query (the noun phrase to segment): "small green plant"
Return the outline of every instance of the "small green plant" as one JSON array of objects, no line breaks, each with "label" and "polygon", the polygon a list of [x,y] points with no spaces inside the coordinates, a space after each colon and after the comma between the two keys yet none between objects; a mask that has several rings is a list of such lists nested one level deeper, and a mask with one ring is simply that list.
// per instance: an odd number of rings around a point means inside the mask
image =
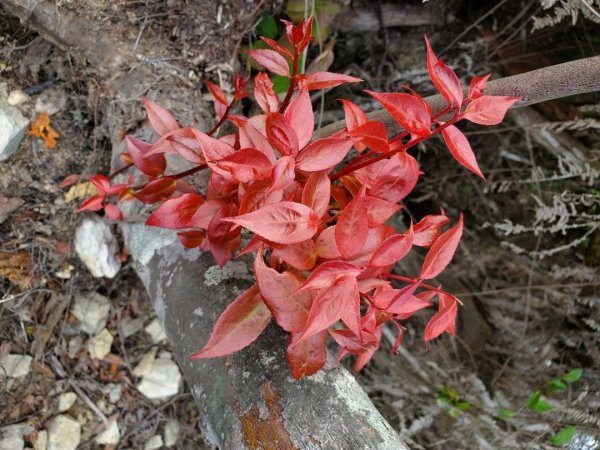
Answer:
[{"label": "small green plant", "polygon": [[461,411],[466,411],[471,408],[471,404],[463,400],[458,394],[455,390],[444,387],[438,393],[437,400],[450,406],[450,416],[454,418],[458,417]]}]

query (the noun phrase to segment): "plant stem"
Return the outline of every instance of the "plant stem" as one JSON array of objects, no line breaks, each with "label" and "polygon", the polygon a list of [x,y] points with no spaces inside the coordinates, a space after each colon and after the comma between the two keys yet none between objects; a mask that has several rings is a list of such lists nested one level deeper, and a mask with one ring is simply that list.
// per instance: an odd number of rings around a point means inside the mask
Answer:
[{"label": "plant stem", "polygon": [[[208,167],[206,164],[202,164],[182,172],[170,175],[163,175],[155,180],[166,178],[180,179],[198,172]],[[144,188],[148,183],[133,186],[129,189],[136,190],[140,190]]]},{"label": "plant stem", "polygon": [[416,278],[405,277],[393,274],[387,273],[383,273],[382,276],[394,279],[408,283],[413,284],[418,282],[420,286],[432,291],[454,297],[458,302],[462,305],[461,301],[449,293],[441,289],[422,282],[420,279]]},{"label": "plant stem", "polygon": [[217,123],[210,131],[206,133],[208,136],[212,136],[219,128],[224,122],[227,118],[228,114],[234,105],[237,100],[234,97],[227,107],[223,115]]},{"label": "plant stem", "polygon": [[111,180],[118,175],[124,172],[130,168],[135,164],[131,163],[130,163],[118,169],[111,173],[108,177],[109,180]]},{"label": "plant stem", "polygon": [[279,113],[283,113],[287,107],[290,101],[296,86],[296,77],[298,70],[298,60],[299,56],[295,49],[294,52],[292,77],[290,79],[290,84],[284,100],[280,106]]}]

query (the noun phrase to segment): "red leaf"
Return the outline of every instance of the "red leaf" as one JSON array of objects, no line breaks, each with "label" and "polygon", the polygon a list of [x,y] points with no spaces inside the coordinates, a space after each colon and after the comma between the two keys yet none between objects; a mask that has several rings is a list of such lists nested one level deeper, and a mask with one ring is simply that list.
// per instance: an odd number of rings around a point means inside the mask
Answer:
[{"label": "red leaf", "polygon": [[408,301],[419,286],[420,283],[413,283],[401,289],[387,289],[377,294],[373,299],[373,303],[377,308],[387,312],[389,308],[398,308]]},{"label": "red leaf", "polygon": [[455,334],[455,326],[457,311],[457,301],[455,297],[443,293],[439,293],[439,307],[438,311],[430,320],[425,328],[424,337],[426,349],[427,349],[427,343],[440,335],[444,332],[448,332],[451,336]]},{"label": "red leaf", "polygon": [[268,49],[258,49],[256,50],[249,50],[248,55],[254,59],[258,63],[274,74],[290,78],[289,65],[285,58],[275,51]]},{"label": "red leaf", "polygon": [[301,242],[310,238],[316,233],[318,226],[319,219],[314,211],[310,208],[302,204],[286,201],[267,205],[256,211],[223,220],[225,220],[245,227],[264,238],[277,243],[284,244],[291,244]]},{"label": "red leaf", "polygon": [[418,180],[419,172],[418,162],[406,152],[401,152],[391,157],[381,171],[373,183],[369,194],[389,201],[395,203],[405,198],[414,188]]},{"label": "red leaf", "polygon": [[432,49],[427,36],[425,36],[425,40],[427,49],[427,66],[430,77],[434,85],[440,92],[451,104],[460,106],[462,104],[463,96],[462,88],[459,80],[453,70],[444,64],[442,60],[438,60]]},{"label": "red leaf", "polygon": [[344,278],[355,278],[360,274],[361,270],[358,266],[344,261],[329,261],[321,264],[313,271],[302,286],[297,292],[302,292],[308,290],[323,289],[331,286],[341,279]]},{"label": "red leaf", "polygon": [[267,38],[263,36],[260,36],[260,39],[284,57],[287,58],[292,59],[293,57],[291,51],[287,48],[280,45],[275,41],[273,39]]},{"label": "red leaf", "polygon": [[480,77],[476,76],[471,79],[468,97],[471,101],[482,96],[486,85],[487,81],[492,74],[488,74]]},{"label": "red leaf", "polygon": [[[371,359],[378,348],[379,347],[375,347],[366,351],[365,353],[358,355],[354,369],[355,372],[359,372]],[[382,329],[379,325],[374,331],[373,334],[378,341],[380,341],[382,333]]]},{"label": "red leaf", "polygon": [[197,208],[196,212],[192,214],[191,220],[184,216],[184,223],[188,223],[188,226],[197,227],[205,229],[208,229],[210,223],[215,215],[224,205],[223,201],[213,199],[200,204]]},{"label": "red leaf", "polygon": [[223,219],[229,218],[237,212],[236,206],[231,204],[226,204],[215,213],[209,224],[207,231],[207,236],[209,241],[216,244],[221,243],[228,242],[240,235],[241,230],[233,224]]},{"label": "red leaf", "polygon": [[258,210],[264,206],[269,204],[273,204],[282,201],[283,195],[283,191],[279,189],[272,189],[272,183],[268,180],[255,182],[246,188],[240,202],[239,214],[241,215]]},{"label": "red leaf", "polygon": [[302,284],[302,280],[291,272],[287,272],[279,273],[275,270],[266,266],[262,254],[257,253],[254,264],[254,272],[261,295],[276,321],[278,325],[288,332],[298,332],[303,329],[307,319],[312,300],[311,293],[295,293]]},{"label": "red leaf", "polygon": [[204,231],[196,230],[191,230],[189,231],[181,232],[177,233],[177,237],[185,248],[191,249],[199,247],[204,241],[206,234]]},{"label": "red leaf", "polygon": [[378,339],[370,333],[361,333],[362,339],[354,334],[351,330],[345,329],[330,329],[329,332],[339,346],[351,353],[357,355],[364,353],[370,349],[377,347],[379,343]]},{"label": "red leaf", "polygon": [[373,121],[369,121],[358,127],[353,129],[350,133],[351,136],[359,138],[361,143],[366,147],[376,152],[380,153],[387,152],[389,149],[388,136],[387,131],[384,125],[378,122]]},{"label": "red leaf", "polygon": [[283,259],[286,263],[299,270],[309,270],[314,267],[316,260],[315,245],[312,239],[307,240],[296,244],[289,244],[285,245],[277,244],[272,244],[272,248],[274,249],[274,255]]},{"label": "red leaf", "polygon": [[93,211],[97,211],[102,209],[103,203],[106,196],[102,194],[98,194],[100,195],[95,195],[85,200],[76,211],[79,212],[86,210]]},{"label": "red leaf", "polygon": [[237,236],[233,238],[229,241],[219,241],[218,243],[214,243],[207,239],[204,243],[206,249],[210,251],[212,256],[219,266],[219,267],[223,268],[231,258],[235,250],[239,247],[241,240],[241,235],[238,234]]},{"label": "red leaf", "polygon": [[280,20],[286,27],[286,35],[289,41],[294,47],[296,54],[301,54],[309,43],[311,39],[313,17],[311,16],[304,19],[300,24],[294,25],[290,22],[286,20]]},{"label": "red leaf", "polygon": [[110,181],[109,180],[106,176],[102,175],[95,175],[91,177],[90,177],[89,181],[94,185],[99,192],[103,194],[108,195],[111,189]]},{"label": "red leaf", "polygon": [[239,140],[240,148],[253,148],[263,153],[268,158],[271,163],[275,163],[276,157],[272,146],[266,137],[254,126],[247,120],[237,120],[237,116],[230,116],[230,119],[239,127]]},{"label": "red leaf", "polygon": [[213,97],[215,101],[225,106],[229,105],[226,95],[219,85],[217,85],[208,80],[205,80],[204,83],[210,92]]},{"label": "red leaf", "polygon": [[484,95],[473,100],[469,103],[462,116],[464,118],[474,123],[485,125],[494,125],[499,124],[503,120],[507,110],[511,108],[513,104],[522,99],[519,97],[495,96],[486,96]]},{"label": "red leaf", "polygon": [[146,221],[145,225],[171,229],[177,229],[188,228],[194,226],[192,218],[198,209],[203,203],[203,199],[200,195],[193,193],[188,193],[176,198],[168,200],[164,203],[155,211],[154,211]]},{"label": "red leaf", "polygon": [[361,82],[364,80],[343,74],[327,72],[317,72],[306,75],[303,85],[308,91],[313,90],[324,89],[338,86],[344,83],[353,82]]},{"label": "red leaf", "polygon": [[305,328],[297,343],[299,343],[312,336],[326,329],[340,319],[346,309],[352,307],[355,303],[355,298],[359,298],[356,279],[352,277],[343,277],[330,287],[321,290],[314,300],[309,313]]},{"label": "red leaf", "polygon": [[337,221],[335,231],[335,236],[336,244],[342,255],[346,258],[351,258],[357,256],[363,247],[368,235],[368,218],[365,212],[366,202],[365,197],[366,185],[363,185],[360,191],[348,205],[347,207],[343,209]]},{"label": "red leaf", "polygon": [[451,260],[461,239],[463,228],[463,217],[461,212],[457,225],[445,232],[434,242],[424,260],[419,278],[424,279],[434,278],[442,272]]},{"label": "red leaf", "polygon": [[413,242],[413,231],[411,227],[405,234],[398,234],[391,236],[384,241],[374,253],[369,263],[370,266],[383,267],[394,264],[406,256],[412,248]]},{"label": "red leaf", "polygon": [[291,335],[286,352],[286,359],[294,377],[298,380],[306,376],[310,376],[318,371],[325,365],[327,358],[326,340],[328,335],[326,331],[322,331],[298,344],[296,344],[302,333],[295,333]]},{"label": "red leaf", "polygon": [[296,162],[296,167],[303,171],[312,172],[329,169],[333,167],[343,159],[352,147],[354,143],[357,139],[349,137],[331,137],[318,140],[311,143],[307,146],[304,149],[299,155]]},{"label": "red leaf", "polygon": [[161,136],[167,133],[181,128],[174,117],[169,111],[146,98],[143,98],[144,105],[152,128]]},{"label": "red leaf", "polygon": [[183,158],[195,164],[201,165],[206,163],[201,145],[196,138],[191,128],[189,127],[171,133],[168,140],[174,150]]},{"label": "red leaf", "polygon": [[228,355],[244,348],[256,340],[266,327],[271,317],[270,312],[259,295],[257,286],[254,285],[239,296],[225,309],[215,324],[209,340],[201,350],[189,356],[189,360],[210,358]]},{"label": "red leaf", "polygon": [[78,182],[81,177],[81,175],[77,174],[71,174],[64,178],[58,185],[59,188],[63,189],[68,187]]},{"label": "red leaf", "polygon": [[431,117],[427,108],[423,105],[421,101],[410,94],[402,93],[379,93],[367,90],[366,92],[375,98],[391,115],[402,127],[412,134],[421,137],[428,137],[431,133]]},{"label": "red leaf", "polygon": [[440,234],[442,226],[449,222],[449,218],[444,215],[427,215],[413,227],[414,229],[414,240],[412,244],[423,247],[430,247]]},{"label": "red leaf", "polygon": [[314,116],[310,97],[306,89],[302,89],[298,95],[289,105],[284,114],[286,120],[295,131],[298,138],[299,146],[299,150],[305,147],[311,139],[314,128]]},{"label": "red leaf", "polygon": [[254,96],[256,101],[265,114],[269,114],[267,113],[277,112],[279,108],[279,99],[274,90],[273,83],[265,72],[261,72],[254,77]]},{"label": "red leaf", "polygon": [[338,259],[343,258],[337,247],[335,240],[335,226],[330,226],[321,232],[315,243],[315,251],[318,257],[324,259]]},{"label": "red leaf", "polygon": [[476,158],[470,145],[466,137],[459,129],[452,125],[450,125],[442,130],[443,138],[450,152],[459,163],[483,179],[485,179],[478,165]]},{"label": "red leaf", "polygon": [[250,148],[245,148],[235,152],[220,160],[207,163],[216,172],[223,171],[227,174],[231,174],[238,181],[244,183],[270,178],[272,167],[271,163],[267,157],[260,151]]},{"label": "red leaf", "polygon": [[214,161],[222,159],[234,153],[235,149],[230,145],[220,140],[215,139],[200,131],[190,126],[192,132],[196,139],[200,143],[205,161]]},{"label": "red leaf", "polygon": [[348,100],[340,99],[343,105],[347,130],[351,131],[359,127],[365,123],[369,121],[368,117],[360,107],[354,103]]},{"label": "red leaf", "polygon": [[302,203],[314,210],[319,218],[324,217],[328,210],[331,193],[331,182],[325,170],[317,172],[313,172],[308,178],[302,192]]},{"label": "red leaf", "polygon": [[164,154],[156,154],[152,155],[148,154],[152,144],[147,143],[131,136],[126,136],[126,142],[128,151],[136,167],[148,176],[155,177],[163,174],[166,168],[166,159]]},{"label": "red leaf", "polygon": [[284,189],[288,187],[295,179],[295,159],[289,156],[282,156],[275,164],[272,169],[271,178],[273,181],[269,191]]},{"label": "red leaf", "polygon": [[170,177],[163,177],[149,182],[148,184],[139,191],[134,194],[135,198],[144,203],[153,203],[167,200],[175,191],[177,187],[177,180]]},{"label": "red leaf", "polygon": [[123,219],[123,215],[121,211],[116,205],[110,204],[106,204],[104,207],[104,211],[106,216],[110,219],[115,221],[119,221]]},{"label": "red leaf", "polygon": [[411,316],[417,311],[428,307],[432,305],[432,303],[413,295],[407,300],[401,304],[396,305],[392,304],[386,311],[386,313],[390,313],[395,315],[399,319],[403,320],[407,319]]},{"label": "red leaf", "polygon": [[283,155],[296,157],[300,148],[298,136],[285,117],[281,114],[277,112],[267,114],[265,127],[266,129],[267,137],[270,143]]},{"label": "red leaf", "polygon": [[401,209],[402,209],[402,205],[369,195],[366,198],[366,212],[368,220],[368,224],[369,228],[373,228],[386,222],[390,217]]}]

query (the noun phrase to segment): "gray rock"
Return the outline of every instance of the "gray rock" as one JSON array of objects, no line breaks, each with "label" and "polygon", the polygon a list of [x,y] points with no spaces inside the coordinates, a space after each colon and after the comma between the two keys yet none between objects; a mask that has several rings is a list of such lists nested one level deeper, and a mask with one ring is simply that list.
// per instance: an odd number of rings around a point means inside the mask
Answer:
[{"label": "gray rock", "polygon": [[149,439],[146,443],[144,447],[144,450],[155,450],[161,448],[163,445],[162,437],[159,435],[155,435]]},{"label": "gray rock", "polygon": [[77,395],[73,392],[65,392],[59,396],[58,407],[58,411],[62,413],[67,411],[72,407],[75,402],[77,398]]},{"label": "gray rock", "polygon": [[18,109],[0,100],[0,161],[4,160],[10,157],[17,149],[24,137],[30,121],[24,117]]},{"label": "gray rock", "polygon": [[29,373],[31,366],[32,361],[32,357],[27,355],[9,354],[0,362],[0,379],[6,376],[13,378],[20,378],[25,377]]},{"label": "gray rock", "polygon": [[91,358],[101,360],[109,354],[112,345],[113,339],[112,335],[105,327],[101,332],[92,338],[88,342],[88,350]]},{"label": "gray rock", "polygon": [[88,218],[83,221],[81,225],[76,229],[74,242],[75,250],[81,260],[90,271],[93,276],[98,278],[102,277],[113,278],[117,273],[121,267],[121,263],[117,258],[119,251],[118,244],[108,225],[99,219]]},{"label": "gray rock", "polygon": [[171,419],[165,424],[164,431],[164,446],[169,447],[174,446],[178,440],[181,427],[180,423],[175,419]]},{"label": "gray rock", "polygon": [[0,429],[0,450],[24,450],[24,443],[23,436],[26,432],[21,425],[12,425]]},{"label": "gray rock", "polygon": [[81,428],[78,421],[67,415],[57,415],[52,421],[48,430],[48,439],[47,450],[76,450],[80,443],[81,439]]},{"label": "gray rock", "polygon": [[95,440],[98,444],[111,445],[115,445],[119,443],[120,437],[120,433],[118,425],[116,419],[110,419],[105,430],[100,433],[96,436]]},{"label": "gray rock", "polygon": [[167,399],[178,393],[180,386],[182,376],[176,363],[169,359],[159,358],[154,360],[149,370],[143,374],[141,382],[137,385],[137,389],[146,397],[150,399]]},{"label": "gray rock", "polygon": [[80,320],[80,329],[92,336],[98,334],[101,330],[105,328],[108,318],[110,310],[110,302],[107,298],[96,292],[89,292],[76,296],[74,302],[71,312],[76,318]]}]

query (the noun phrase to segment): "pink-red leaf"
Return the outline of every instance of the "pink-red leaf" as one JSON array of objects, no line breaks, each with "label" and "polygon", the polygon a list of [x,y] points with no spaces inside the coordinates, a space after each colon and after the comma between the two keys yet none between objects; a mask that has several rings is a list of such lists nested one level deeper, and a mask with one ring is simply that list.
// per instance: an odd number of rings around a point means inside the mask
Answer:
[{"label": "pink-red leaf", "polygon": [[295,131],[284,116],[277,112],[267,114],[265,127],[266,129],[267,137],[270,143],[283,155],[291,156],[295,157],[300,149],[298,136]]},{"label": "pink-red leaf", "polygon": [[313,209],[319,218],[324,217],[328,210],[331,193],[331,182],[325,170],[317,172],[314,172],[309,176],[302,192],[302,203]]},{"label": "pink-red leaf", "polygon": [[299,155],[297,159],[297,168],[303,171],[312,172],[330,169],[342,160],[350,150],[357,139],[348,136],[346,137],[333,137],[321,139],[310,143]]},{"label": "pink-red leaf", "polygon": [[309,90],[313,90],[324,89],[338,86],[344,83],[353,82],[360,82],[364,80],[343,74],[327,72],[317,72],[306,75],[302,86]]},{"label": "pink-red leaf", "polygon": [[272,244],[274,255],[275,256],[279,257],[288,264],[299,270],[309,270],[314,267],[316,260],[315,244],[311,238],[307,240],[296,244],[289,244],[285,245],[277,244]]},{"label": "pink-red leaf", "polygon": [[301,242],[310,238],[316,233],[318,226],[319,219],[314,211],[310,208],[306,206],[295,202],[284,201],[278,203],[267,205],[256,211],[230,218],[224,220],[243,226],[270,241],[282,244],[291,244]]},{"label": "pink-red leaf", "polygon": [[93,211],[97,211],[102,208],[105,197],[106,196],[102,194],[98,194],[100,195],[95,195],[85,200],[76,211],[79,212],[86,210]]},{"label": "pink-red leaf", "polygon": [[374,253],[369,263],[370,266],[384,267],[395,263],[403,258],[408,254],[412,247],[413,241],[413,231],[411,227],[405,234],[398,234],[391,236],[384,241]]},{"label": "pink-red leaf", "polygon": [[153,203],[167,200],[175,191],[177,187],[177,180],[170,177],[164,177],[151,181],[139,191],[134,194],[135,198],[144,203]]},{"label": "pink-red leaf", "polygon": [[483,179],[486,180],[479,167],[474,153],[466,137],[459,129],[452,125],[451,125],[442,129],[442,136],[450,152],[459,163]]},{"label": "pink-red leaf", "polygon": [[372,196],[387,200],[393,203],[403,200],[413,190],[417,183],[419,175],[419,168],[416,160],[406,152],[401,152],[391,157],[388,161],[372,184],[369,194]]},{"label": "pink-red leaf", "polygon": [[252,343],[262,332],[266,327],[271,317],[270,311],[264,303],[258,291],[258,287],[254,285],[239,296],[225,309],[215,324],[209,340],[201,350],[189,356],[190,359],[200,359],[224,356],[242,349]]},{"label": "pink-red leaf", "polygon": [[250,148],[243,148],[220,160],[211,162],[208,165],[213,169],[223,170],[230,174],[238,181],[244,183],[270,178],[272,169],[272,165],[269,159],[260,151]]},{"label": "pink-red leaf", "polygon": [[361,270],[358,266],[344,261],[329,261],[321,264],[313,271],[302,286],[297,292],[302,292],[308,290],[323,289],[331,286],[341,279],[344,278],[351,278],[355,279],[360,274]]},{"label": "pink-red leaf", "polygon": [[146,221],[145,225],[171,229],[177,229],[188,228],[193,226],[192,218],[199,208],[203,203],[203,199],[200,195],[193,193],[188,193],[176,198],[168,200],[164,203],[155,211],[154,211]]},{"label": "pink-red leaf", "polygon": [[480,77],[478,76],[473,77],[471,81],[469,90],[468,99],[473,100],[482,96],[486,85],[489,78],[491,74],[488,74]]},{"label": "pink-red leaf", "polygon": [[373,228],[386,222],[390,217],[401,209],[402,209],[402,205],[369,195],[366,198],[366,212],[368,220],[368,224],[369,228]]},{"label": "pink-red leaf", "polygon": [[169,111],[157,104],[144,97],[143,101],[150,123],[153,129],[161,136],[175,130],[179,129],[180,127],[173,115]]},{"label": "pink-red leaf", "polygon": [[298,380],[306,376],[312,375],[318,371],[325,365],[327,358],[326,340],[328,335],[326,330],[325,330],[310,337],[299,344],[296,344],[302,333],[295,333],[291,335],[286,352],[286,358],[294,378]]},{"label": "pink-red leaf", "polygon": [[444,64],[442,60],[438,60],[432,49],[427,36],[425,36],[425,40],[427,49],[427,66],[430,77],[434,85],[440,92],[451,104],[460,106],[462,104],[463,96],[462,88],[459,80],[453,70]]},{"label": "pink-red leaf", "polygon": [[289,105],[284,114],[286,120],[295,131],[298,138],[299,148],[301,149],[305,147],[311,139],[314,128],[314,116],[310,97],[306,89],[302,89],[298,95]]},{"label": "pink-red leaf", "polygon": [[427,215],[414,226],[414,239],[413,244],[418,246],[425,247],[430,247],[440,234],[441,232],[441,228],[450,221],[446,215]]},{"label": "pink-red leaf", "polygon": [[367,238],[368,232],[368,217],[365,213],[366,202],[365,197],[366,185],[363,185],[359,192],[341,213],[336,224],[335,233],[336,244],[341,254],[346,258],[352,258],[357,256],[362,249]]},{"label": "pink-red leaf", "polygon": [[428,342],[442,334],[443,332],[447,332],[453,336],[455,333],[455,326],[457,311],[457,301],[455,297],[440,292],[439,297],[439,307],[438,311],[430,320],[425,328],[424,337],[426,349]]},{"label": "pink-red leaf", "polygon": [[521,97],[495,96],[490,96],[484,95],[473,100],[469,103],[462,116],[464,118],[474,123],[485,125],[494,125],[499,124],[503,120],[506,113],[512,106],[515,103],[521,99]]},{"label": "pink-red leaf", "polygon": [[266,114],[279,111],[279,99],[274,90],[273,83],[266,72],[261,72],[254,77],[254,92],[255,100],[263,111]]},{"label": "pink-red leaf", "polygon": [[285,58],[275,51],[268,49],[257,49],[255,50],[249,50],[248,55],[254,59],[258,63],[274,74],[290,78],[289,65]]},{"label": "pink-red leaf", "polygon": [[126,136],[126,142],[128,151],[136,167],[148,176],[155,177],[163,174],[166,168],[166,159],[164,154],[158,154],[150,155],[148,153],[152,145],[131,136]]},{"label": "pink-red leaf", "polygon": [[105,216],[114,221],[119,221],[123,219],[123,215],[121,211],[116,205],[112,204],[106,204],[104,207]]},{"label": "pink-red leaf", "polygon": [[424,279],[433,278],[440,274],[450,262],[457,248],[461,238],[463,229],[463,217],[461,213],[458,224],[444,233],[434,242],[424,260],[419,278]]},{"label": "pink-red leaf", "polygon": [[352,131],[365,123],[369,121],[368,117],[360,107],[351,101],[343,99],[340,99],[343,105],[346,123],[348,131]]},{"label": "pink-red leaf", "polygon": [[428,137],[431,133],[431,117],[428,110],[420,100],[409,94],[403,93],[379,93],[367,90],[366,92],[375,98],[391,115],[402,127],[412,134],[421,137]]},{"label": "pink-red leaf", "polygon": [[324,259],[336,259],[343,258],[335,242],[335,226],[330,226],[322,231],[319,235],[315,243],[315,251],[318,257]]},{"label": "pink-red leaf", "polygon": [[373,121],[369,121],[352,130],[349,134],[354,137],[360,138],[360,143],[369,148],[375,152],[380,153],[386,152],[389,150],[388,135],[385,126],[379,122]]}]

